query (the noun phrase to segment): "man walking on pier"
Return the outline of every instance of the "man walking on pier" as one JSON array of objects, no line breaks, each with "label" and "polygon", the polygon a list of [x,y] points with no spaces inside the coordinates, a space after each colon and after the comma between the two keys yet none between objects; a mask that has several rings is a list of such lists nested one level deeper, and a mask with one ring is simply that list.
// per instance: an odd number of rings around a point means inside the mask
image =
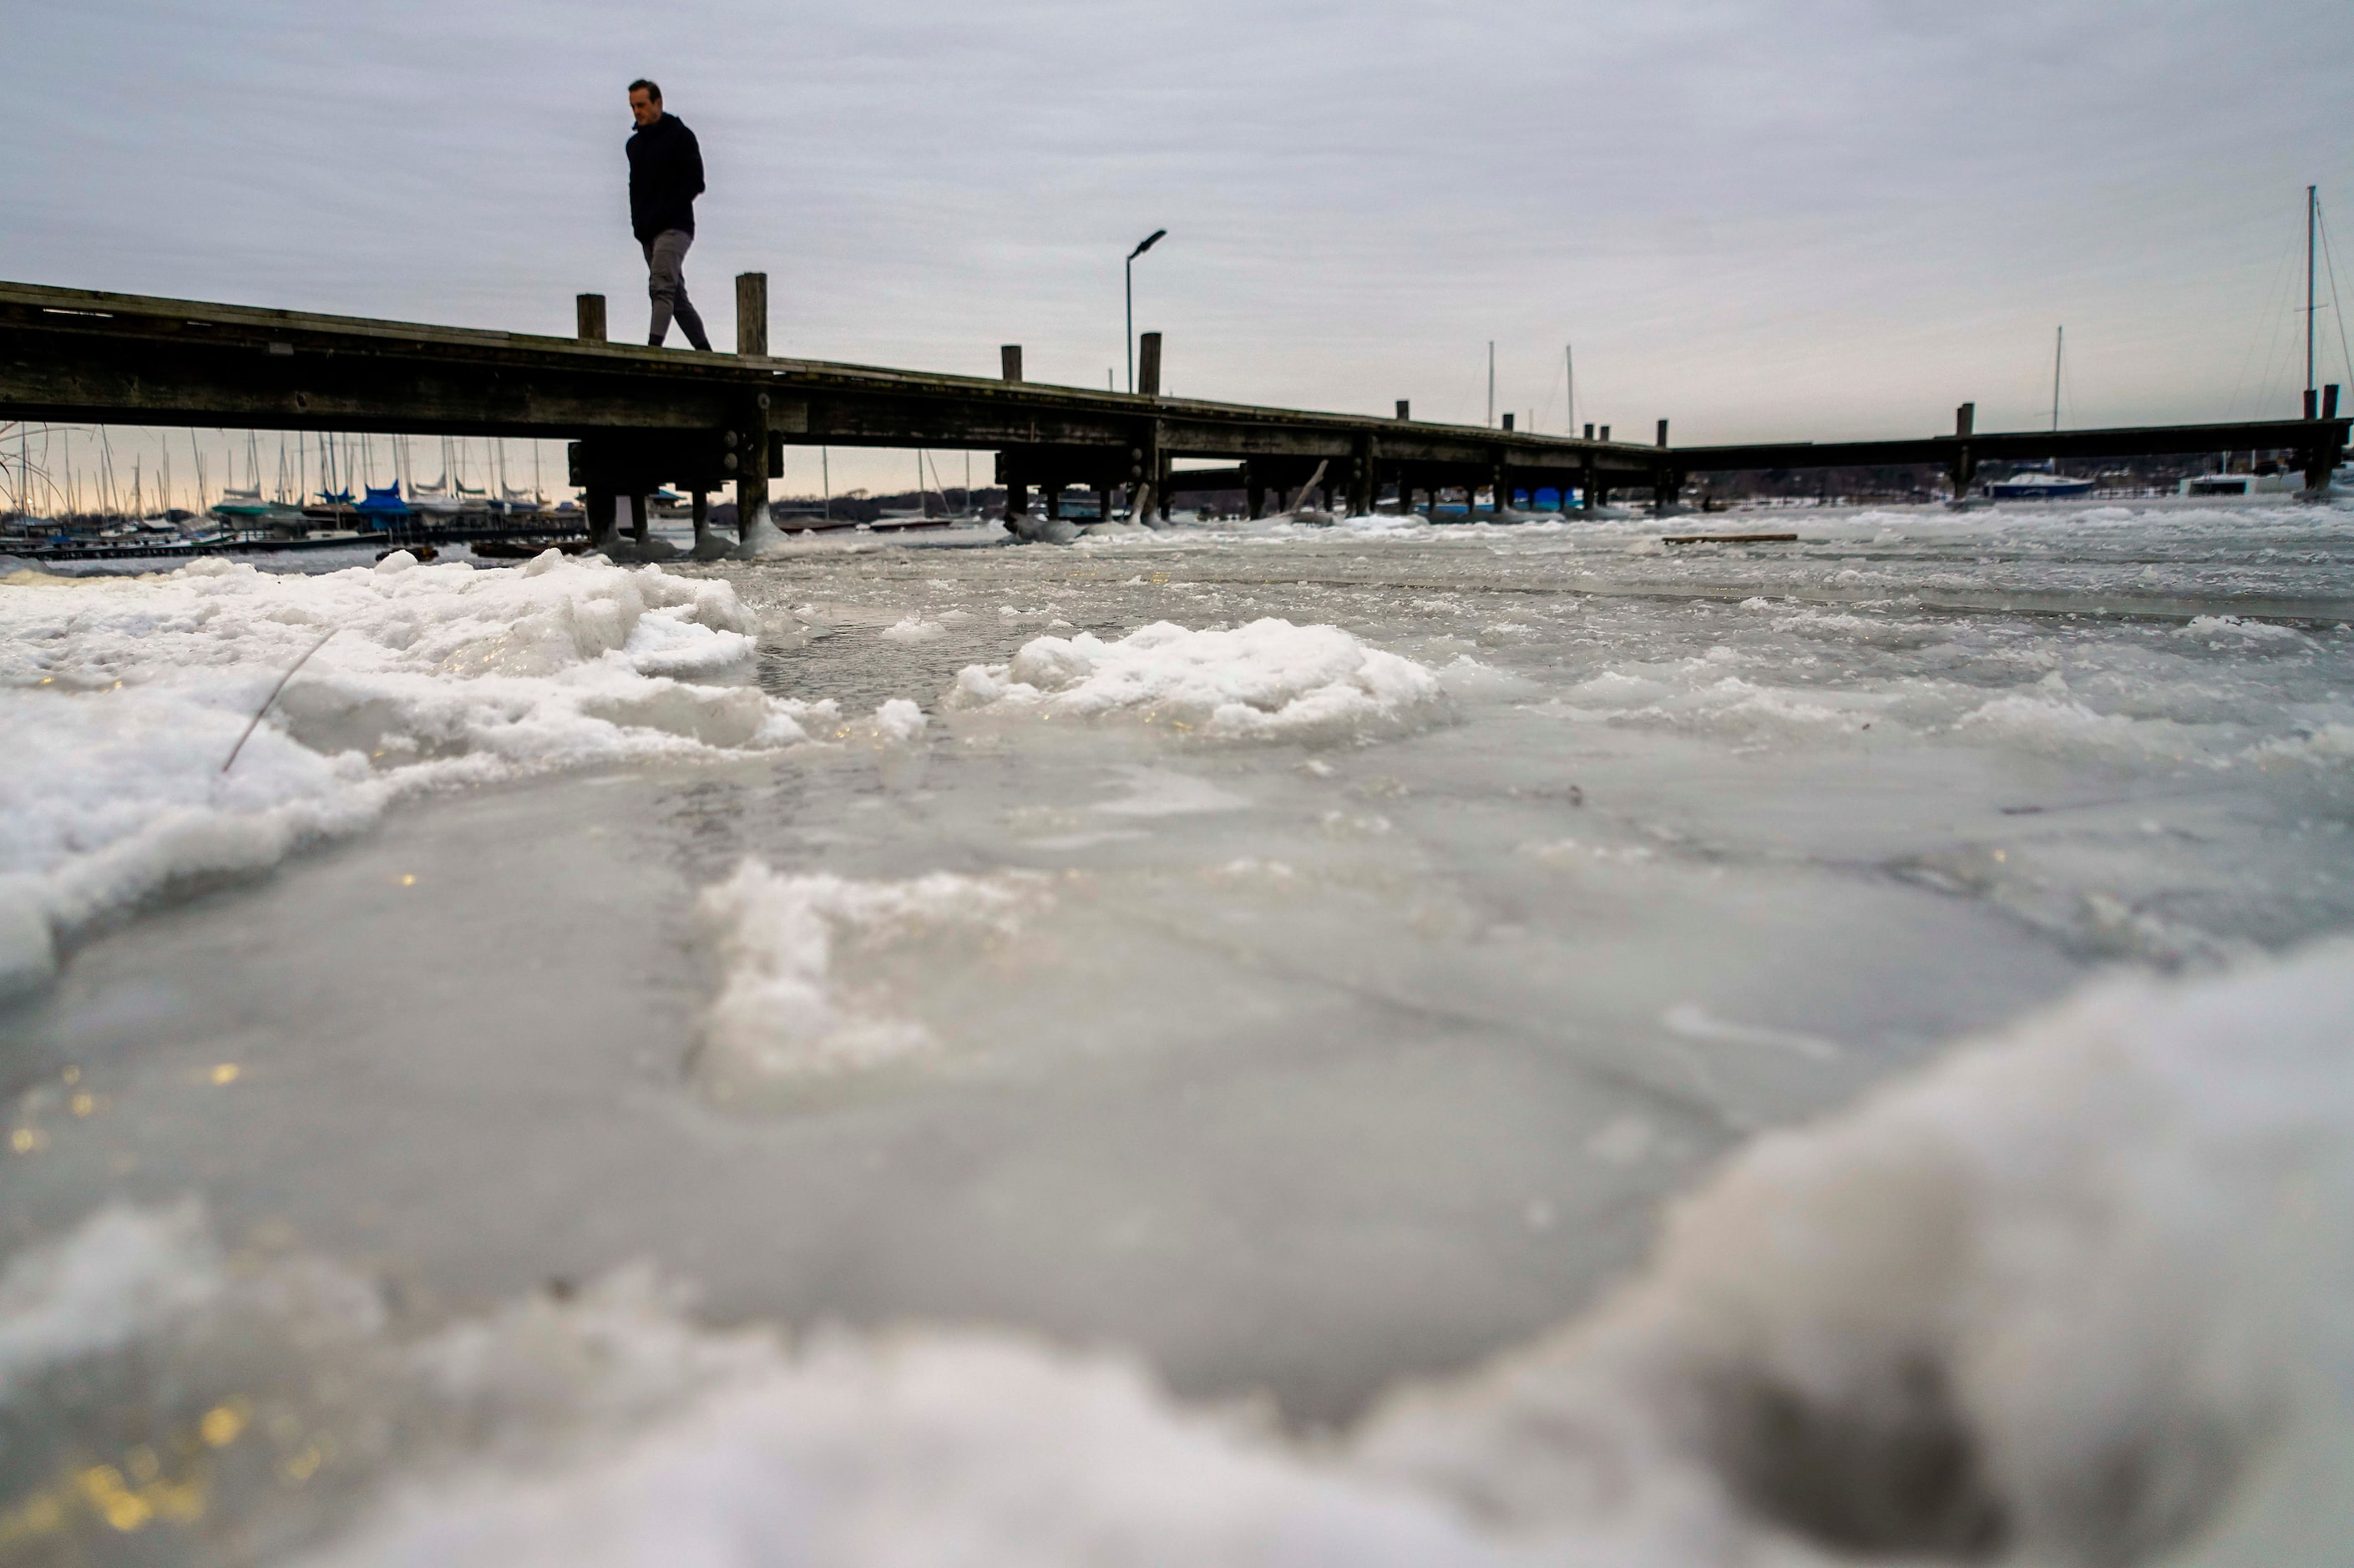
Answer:
[{"label": "man walking on pier", "polygon": [[681,121],[664,111],[659,85],[642,78],[630,84],[628,96],[636,129],[625,146],[631,168],[630,196],[632,228],[649,265],[652,308],[649,344],[663,345],[673,316],[695,349],[708,352],[711,346],[702,322],[687,295],[682,264],[695,235],[693,201],[705,187],[697,138]]}]

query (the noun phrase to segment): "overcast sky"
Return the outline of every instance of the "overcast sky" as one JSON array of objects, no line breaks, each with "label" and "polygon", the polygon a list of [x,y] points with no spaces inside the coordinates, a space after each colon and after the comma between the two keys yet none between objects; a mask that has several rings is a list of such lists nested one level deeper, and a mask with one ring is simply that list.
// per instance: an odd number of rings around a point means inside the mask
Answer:
[{"label": "overcast sky", "polygon": [[[1564,429],[1563,345],[1576,345],[1579,416],[1643,438],[1666,416],[1679,441],[1910,435],[1949,429],[1954,404],[1974,397],[1981,429],[2047,422],[2053,326],[2068,326],[2067,423],[2082,425],[2291,414],[2302,376],[2303,191],[2317,182],[2354,253],[2354,31],[2345,0],[1926,5],[1280,0],[570,4],[536,0],[3,4],[12,125],[0,171],[0,278],[568,334],[575,292],[607,292],[619,337],[642,319],[643,270],[626,223],[624,84],[645,73],[702,139],[710,179],[687,275],[723,347],[732,342],[732,274],[769,271],[778,353],[994,375],[998,344],[1023,343],[1033,378],[1096,385],[1122,362],[1120,257],[1153,228],[1172,235],[1138,266],[1138,326],[1167,334],[1166,389],[1183,395],[1385,413],[1402,397],[1425,418],[1483,419],[1488,340],[1497,341],[1500,406]],[[2326,379],[2347,379],[2336,317],[2322,315]]]}]

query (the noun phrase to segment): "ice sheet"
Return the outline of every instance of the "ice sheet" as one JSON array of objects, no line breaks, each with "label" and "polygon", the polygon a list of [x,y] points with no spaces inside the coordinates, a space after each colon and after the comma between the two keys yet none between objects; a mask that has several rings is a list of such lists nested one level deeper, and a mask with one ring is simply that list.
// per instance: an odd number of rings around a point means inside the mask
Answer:
[{"label": "ice sheet", "polygon": [[[1476,1373],[1403,1393],[1343,1435],[1303,1445],[1236,1409],[1184,1405],[1129,1357],[1065,1351],[1023,1336],[968,1330],[713,1335],[642,1272],[523,1301],[412,1340],[389,1334],[360,1284],[302,1258],[230,1267],[191,1212],[104,1211],[66,1239],[17,1255],[0,1277],[0,1340],[14,1415],[39,1438],[13,1460],[16,1497],[0,1537],[67,1548],[154,1526],[204,1556],[334,1532],[311,1563],[1816,1563],[1938,1560],[2332,1563],[2354,1522],[2342,1486],[2354,1369],[2354,1097],[2342,1068],[2354,950],[2339,942],[2216,981],[2105,986],[1818,1125],[1767,1136],[1681,1205],[1654,1258],[1606,1306]],[[125,1386],[148,1446],[94,1483],[80,1455],[109,1450],[86,1391]]]},{"label": "ice sheet", "polygon": [[[11,1104],[0,1246],[0,1530],[96,1561],[776,1561],[2338,1562],[2352,1528],[2332,1488],[2349,1463],[2347,982],[2354,911],[2354,518],[2335,507],[1797,511],[1796,546],[1671,547],[1649,521],[1437,527],[1396,520],[1090,536],[1074,551],[828,543],[667,582],[727,586],[737,619],[715,629],[686,609],[520,689],[555,758],[617,764],[544,780],[475,738],[289,790],[330,801],[408,768],[497,756],[509,783],[443,793],[235,888],[176,899],[71,950],[55,987],[0,1015]],[[134,698],[193,680],[202,640],[78,710],[83,777],[133,776]],[[741,729],[726,703],[665,713],[674,689],[759,695],[822,745],[705,744],[587,710]],[[381,630],[403,734],[500,678],[405,669]],[[257,643],[232,718],[316,631],[239,609]],[[696,661],[756,632],[758,688]],[[296,714],[276,766],[340,766]],[[319,591],[418,592],[426,567]],[[1266,723],[1305,699],[1345,709],[1332,726]],[[942,700],[974,667],[1002,689],[969,706]]]}]

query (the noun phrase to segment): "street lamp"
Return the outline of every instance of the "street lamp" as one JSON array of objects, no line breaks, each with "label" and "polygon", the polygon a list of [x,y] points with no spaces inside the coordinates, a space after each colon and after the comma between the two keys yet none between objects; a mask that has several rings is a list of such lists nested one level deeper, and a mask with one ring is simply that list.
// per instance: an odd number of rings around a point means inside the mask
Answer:
[{"label": "street lamp", "polygon": [[1135,390],[1135,370],[1133,310],[1132,265],[1135,260],[1149,250],[1167,234],[1166,229],[1157,229],[1135,247],[1124,261],[1124,279],[1126,291],[1127,323],[1126,340],[1128,366],[1128,390],[1132,394]]}]

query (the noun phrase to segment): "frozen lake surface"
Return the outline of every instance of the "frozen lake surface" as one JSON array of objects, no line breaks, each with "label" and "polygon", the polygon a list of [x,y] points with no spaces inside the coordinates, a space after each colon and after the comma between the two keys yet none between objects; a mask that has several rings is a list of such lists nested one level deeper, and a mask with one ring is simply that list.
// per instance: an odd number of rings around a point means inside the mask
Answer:
[{"label": "frozen lake surface", "polygon": [[[981,533],[787,545],[758,560],[636,571],[577,562],[276,577],[212,562],[164,579],[0,579],[0,691],[16,753],[0,768],[0,1084],[12,1106],[0,1240],[0,1561],[712,1562],[1807,1562],[1838,1556],[2334,1562],[2349,1520],[2325,1483],[2349,1454],[2349,1019],[2354,915],[2354,507],[1810,512],[1796,545],[1663,546],[1658,524],[1186,528],[1013,549]],[[334,628],[226,778],[217,762],[277,677]]]}]

